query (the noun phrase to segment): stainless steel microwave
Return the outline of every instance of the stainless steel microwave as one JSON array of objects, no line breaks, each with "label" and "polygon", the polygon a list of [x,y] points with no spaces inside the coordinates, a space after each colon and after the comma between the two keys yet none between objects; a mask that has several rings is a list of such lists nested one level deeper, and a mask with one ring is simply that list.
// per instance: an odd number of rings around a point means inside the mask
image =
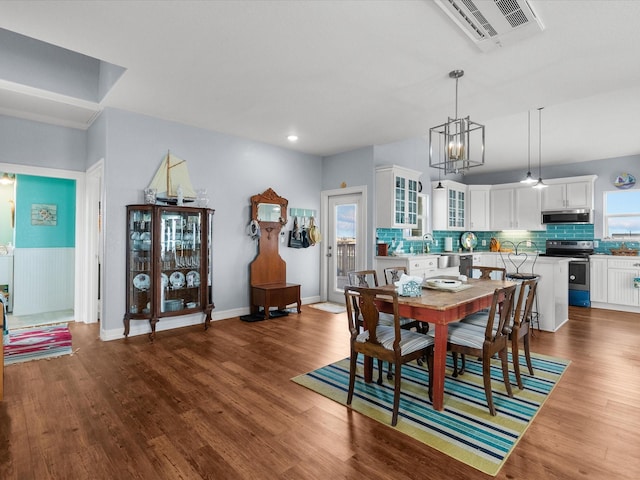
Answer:
[{"label": "stainless steel microwave", "polygon": [[593,223],[592,214],[592,210],[588,209],[568,209],[570,210],[542,211],[542,224],[589,224]]}]

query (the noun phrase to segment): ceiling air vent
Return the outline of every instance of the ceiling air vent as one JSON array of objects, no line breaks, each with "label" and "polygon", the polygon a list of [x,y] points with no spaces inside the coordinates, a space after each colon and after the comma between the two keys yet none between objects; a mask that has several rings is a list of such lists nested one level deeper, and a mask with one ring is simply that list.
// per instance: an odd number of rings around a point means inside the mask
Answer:
[{"label": "ceiling air vent", "polygon": [[545,27],[527,0],[435,0],[435,2],[474,42],[481,50],[486,52],[496,48],[506,46],[543,31]]}]

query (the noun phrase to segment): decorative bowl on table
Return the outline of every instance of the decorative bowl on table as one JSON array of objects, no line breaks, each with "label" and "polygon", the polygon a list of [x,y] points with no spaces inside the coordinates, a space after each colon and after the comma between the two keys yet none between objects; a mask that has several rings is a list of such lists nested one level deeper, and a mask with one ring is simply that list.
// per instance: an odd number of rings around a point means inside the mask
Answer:
[{"label": "decorative bowl on table", "polygon": [[427,279],[425,282],[427,287],[446,290],[449,289],[455,289],[459,288],[462,284],[462,282],[458,280],[451,279],[437,278]]}]

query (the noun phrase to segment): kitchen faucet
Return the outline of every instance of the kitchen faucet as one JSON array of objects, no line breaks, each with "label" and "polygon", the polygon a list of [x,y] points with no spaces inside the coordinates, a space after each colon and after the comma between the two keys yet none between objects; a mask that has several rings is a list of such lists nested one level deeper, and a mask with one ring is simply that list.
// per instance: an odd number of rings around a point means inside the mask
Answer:
[{"label": "kitchen faucet", "polygon": [[429,253],[430,249],[429,243],[433,243],[434,239],[431,233],[427,233],[423,235],[422,248],[423,253]]}]

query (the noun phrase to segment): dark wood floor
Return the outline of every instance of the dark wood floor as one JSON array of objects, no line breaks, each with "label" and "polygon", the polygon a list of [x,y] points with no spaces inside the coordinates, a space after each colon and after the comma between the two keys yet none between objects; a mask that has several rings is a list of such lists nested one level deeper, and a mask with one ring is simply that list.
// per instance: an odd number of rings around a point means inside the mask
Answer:
[{"label": "dark wood floor", "polygon": [[[8,366],[5,371],[5,401],[0,403],[0,478],[4,480],[81,479],[360,479],[480,479],[491,478],[391,429],[291,382],[289,378],[349,355],[345,316],[328,314],[304,306],[302,314],[256,323],[246,323],[233,319],[215,322],[206,334],[199,326],[158,333],[153,345],[144,336],[101,343],[96,325],[72,325],[74,356]],[[533,351],[571,359],[571,366],[496,478],[503,479],[638,479],[640,472],[640,315],[592,309],[571,308],[571,321],[555,334],[539,332],[533,340]]]}]

